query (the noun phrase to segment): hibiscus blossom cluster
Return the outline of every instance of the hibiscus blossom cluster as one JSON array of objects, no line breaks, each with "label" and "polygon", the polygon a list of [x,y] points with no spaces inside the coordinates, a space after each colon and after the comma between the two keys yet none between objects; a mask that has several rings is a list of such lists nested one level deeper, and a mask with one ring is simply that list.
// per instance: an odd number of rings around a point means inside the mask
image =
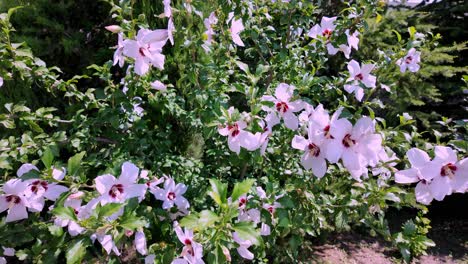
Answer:
[{"label": "hibiscus blossom cluster", "polygon": [[162,53],[162,49],[171,35],[169,35],[170,30],[162,29],[152,30],[141,28],[137,34],[136,39],[124,39],[124,36],[122,32],[118,32],[118,42],[114,56],[114,65],[119,64],[120,68],[124,66],[126,56],[134,60],[134,70],[137,75],[145,75],[150,69],[153,66],[161,70],[164,69],[164,65],[165,57]]},{"label": "hibiscus blossom cluster", "polygon": [[[375,123],[370,117],[362,117],[353,125],[348,119],[339,117],[343,109],[338,109],[331,117],[321,104],[315,108],[311,105],[294,97],[294,86],[282,83],[276,88],[274,96],[266,95],[262,97],[263,101],[272,104],[272,106],[263,106],[263,110],[267,112],[265,119],[260,121],[265,132],[254,133],[243,130],[248,126],[242,119],[229,122],[219,127],[219,133],[224,136],[228,136],[228,145],[232,151],[239,153],[241,147],[253,151],[260,148],[263,155],[269,138],[272,132],[273,127],[283,121],[286,128],[293,130],[306,131],[305,135],[296,135],[292,141],[292,147],[304,152],[301,159],[301,163],[304,168],[312,171],[314,175],[320,178],[326,174],[327,168],[327,162],[334,164],[341,160],[352,176],[358,181],[362,175],[367,175],[368,167],[375,167],[381,159],[380,154],[383,150],[381,135],[375,132]],[[229,108],[228,113],[228,119],[233,119],[234,108]]]},{"label": "hibiscus blossom cluster", "polygon": [[[6,222],[13,222],[28,218],[28,211],[36,213],[43,211],[46,201],[56,202],[59,197],[65,193],[66,197],[59,207],[71,209],[73,216],[58,213],[54,218],[54,225],[69,229],[68,233],[73,237],[84,233],[88,230],[83,224],[88,219],[93,216],[98,208],[112,204],[124,204],[134,197],[141,203],[145,198],[148,191],[153,194],[156,199],[162,201],[162,208],[167,211],[171,219],[175,219],[188,213],[189,203],[183,196],[188,187],[183,184],[177,183],[171,178],[166,176],[159,178],[149,179],[147,170],[141,170],[131,162],[124,162],[121,168],[121,173],[118,178],[111,174],[100,175],[94,179],[95,187],[98,195],[85,203],[83,199],[87,196],[85,192],[76,190],[70,192],[69,188],[57,183],[61,182],[68,183],[65,178],[66,168],[59,169],[52,167],[50,174],[53,181],[41,179],[39,169],[33,164],[23,164],[17,171],[18,178],[7,181],[2,188],[3,194],[0,194],[0,212],[7,211]],[[93,242],[97,240],[108,254],[113,253],[117,255],[121,254],[108,228],[99,228],[92,233],[90,237]],[[141,255],[147,255],[146,239],[143,227],[135,231],[128,230],[125,234],[129,236],[134,236],[134,247]],[[119,210],[103,219],[110,224],[124,214],[124,208],[122,205]],[[54,215],[57,205],[53,204],[48,208]],[[28,176],[26,181],[21,178]],[[176,208],[175,212],[170,210]]]},{"label": "hibiscus blossom cluster", "polygon": [[[67,187],[58,184],[54,182],[47,181],[40,178],[35,178],[24,180],[20,178],[11,179],[3,185],[3,190],[4,194],[0,195],[0,212],[8,211],[6,219],[6,222],[12,222],[28,218],[28,212],[40,212],[43,210],[46,200],[54,201],[64,192],[68,191]],[[29,164],[24,164],[17,170],[17,176],[20,177],[32,171],[39,171],[36,166]],[[63,178],[61,170],[54,169],[53,174],[59,180]]]},{"label": "hibiscus blossom cluster", "polygon": [[428,204],[434,199],[441,202],[446,196],[455,192],[460,193],[465,193],[468,189],[468,157],[458,161],[457,153],[449,147],[443,146],[435,146],[434,151],[435,157],[431,160],[430,156],[424,151],[417,148],[413,148],[407,151],[406,155],[411,165],[411,168],[399,171],[395,175],[395,182],[404,184],[413,183],[417,183],[415,193],[417,201],[423,204]]}]

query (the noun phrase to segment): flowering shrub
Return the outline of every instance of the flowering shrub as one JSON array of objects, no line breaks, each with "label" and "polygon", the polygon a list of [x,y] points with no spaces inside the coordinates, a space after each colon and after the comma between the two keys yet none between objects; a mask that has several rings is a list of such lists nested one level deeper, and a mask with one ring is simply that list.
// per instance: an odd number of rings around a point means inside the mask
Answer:
[{"label": "flowering shrub", "polygon": [[[378,20],[381,7],[372,1],[351,3],[334,17],[326,16],[321,6],[310,2],[282,1],[244,1],[170,2],[151,3],[155,17],[139,14],[139,7],[132,1],[110,2],[116,24],[105,27],[117,37],[113,60],[103,65],[90,65],[88,74],[65,80],[59,78],[57,68],[49,68],[31,53],[26,44],[11,43],[9,19],[14,10],[1,15],[0,80],[6,112],[0,115],[3,128],[0,161],[2,175],[0,240],[4,255],[32,262],[52,262],[66,259],[67,263],[101,260],[125,262],[139,260],[149,263],[220,263],[244,260],[289,262],[299,258],[300,246],[307,239],[329,231],[344,231],[356,226],[364,226],[394,243],[407,261],[434,243],[426,237],[428,220],[421,216],[405,224],[401,233],[390,234],[384,214],[389,207],[412,207],[427,212],[425,205],[456,192],[463,193],[468,190],[468,160],[456,137],[450,146],[438,139],[436,144],[419,132],[411,116],[402,112],[396,125],[375,114],[386,111],[382,96],[395,92],[395,84],[400,75],[416,74],[424,65],[423,47],[429,49],[434,42],[430,34],[409,28],[406,42],[397,30],[398,44],[391,50],[381,50],[380,60],[368,61],[358,53],[369,21]],[[39,105],[28,106],[14,97],[15,86],[29,86],[32,93],[47,93],[50,98]],[[446,119],[448,130],[461,131],[463,125],[452,127]]]}]

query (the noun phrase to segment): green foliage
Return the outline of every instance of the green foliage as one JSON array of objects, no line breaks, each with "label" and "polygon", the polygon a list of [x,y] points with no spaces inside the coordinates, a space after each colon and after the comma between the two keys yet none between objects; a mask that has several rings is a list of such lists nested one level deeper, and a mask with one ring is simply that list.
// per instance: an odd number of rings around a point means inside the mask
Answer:
[{"label": "green foliage", "polygon": [[419,214],[415,219],[415,221],[411,220],[411,219],[404,223],[402,227],[402,231],[397,233],[393,234],[392,238],[394,244],[398,247],[405,262],[408,263],[412,260],[413,256],[424,254],[425,256],[427,248],[435,246],[434,242],[426,236],[429,231],[430,227],[430,220],[426,218]]},{"label": "green foliage", "polygon": [[[401,158],[409,148],[432,149],[433,143],[453,145],[462,155],[467,153],[468,127],[461,114],[435,109],[434,117],[428,118],[437,103],[459,103],[458,98],[466,83],[459,84],[467,69],[457,65],[457,55],[466,49],[466,42],[440,46],[436,27],[423,22],[424,16],[414,11],[389,10],[374,1],[359,1],[350,5],[333,1],[296,2],[242,1],[173,2],[175,30],[173,47],[168,44],[162,49],[166,59],[163,71],[153,69],[143,77],[134,73],[132,60],[127,59],[124,69],[113,66],[109,52],[107,36],[94,36],[99,44],[86,42],[86,36],[76,28],[99,31],[112,20],[99,17],[110,8],[113,21],[121,27],[126,38],[134,38],[140,28],[167,28],[167,19],[160,15],[163,11],[163,4],[149,1],[110,1],[94,3],[85,8],[96,9],[96,21],[89,19],[83,8],[75,11],[70,19],[80,16],[75,25],[63,16],[80,4],[65,0],[51,7],[48,1],[31,1],[26,1],[24,8],[0,14],[0,75],[5,80],[0,98],[0,173],[2,183],[12,179],[22,163],[32,163],[40,169],[23,175],[22,179],[41,178],[70,188],[56,200],[52,212],[30,213],[29,219],[11,224],[0,223],[0,240],[3,245],[16,248],[18,259],[29,262],[65,262],[136,261],[138,257],[132,254],[125,260],[107,256],[103,249],[89,238],[93,235],[109,234],[121,250],[134,246],[133,232],[144,232],[148,241],[148,250],[158,263],[169,263],[179,254],[182,246],[175,236],[173,218],[183,227],[194,230],[194,239],[203,245],[204,259],[209,263],[240,262],[232,232],[254,243],[250,248],[259,262],[275,259],[279,264],[298,260],[304,240],[331,232],[341,232],[360,227],[393,241],[407,262],[434,244],[426,237],[429,226],[427,219],[421,216],[405,224],[401,232],[391,235],[386,218],[387,209],[411,207],[425,212],[428,208],[416,202],[413,188],[395,185],[391,177],[397,168],[404,169],[408,165],[399,158],[376,165],[382,172],[368,171],[361,181],[356,181],[341,164],[330,164],[327,175],[320,180],[302,166],[299,152],[291,149],[291,140],[296,134],[305,135],[304,130],[292,131],[278,124],[272,132],[265,155],[242,149],[238,156],[228,149],[226,138],[218,134],[217,127],[243,119],[253,133],[263,133],[265,129],[258,124],[264,114],[263,106],[274,106],[261,100],[262,95],[272,95],[280,82],[296,85],[294,99],[300,98],[314,106],[321,103],[332,112],[340,107],[344,108],[341,116],[354,122],[365,114],[376,120],[376,130],[385,140],[387,155],[392,150]],[[123,203],[95,204],[88,218],[80,218],[72,207],[64,205],[70,195],[82,191],[82,203],[92,203],[96,197],[96,176],[106,174],[119,175],[123,161],[130,161],[140,168],[149,170],[149,180],[138,178],[138,184],[148,184],[167,175],[189,186],[185,196],[190,201],[190,214],[180,218],[175,208],[163,211],[161,202],[148,193],[141,201],[134,197]],[[358,51],[351,52],[354,59],[375,63],[379,87],[367,90],[363,102],[358,102],[342,90],[348,76],[343,55],[330,56],[319,39],[295,35],[297,27],[307,30],[323,16],[339,14],[337,31],[343,35],[345,29],[358,30],[362,36]],[[395,61],[404,56],[411,46],[422,50],[421,71],[401,74]],[[271,235],[263,237],[257,223],[239,220],[239,198],[246,196],[245,210],[260,209],[260,221],[271,228]],[[247,28],[240,34],[247,47],[241,49],[232,44],[227,17],[232,10]],[[214,11],[220,21],[214,28],[218,34],[209,53],[203,48],[205,27],[202,20]],[[78,237],[68,235],[65,228],[52,225],[56,218],[78,222],[86,231]],[[167,92],[155,91],[150,85],[155,79],[167,84]],[[52,175],[53,168],[66,168],[65,179],[57,180]],[[38,56],[47,61],[49,65],[72,65],[59,68],[48,67]],[[182,4],[188,4],[203,15],[188,11]],[[53,36],[49,39],[36,28],[43,28]],[[265,189],[266,197],[259,196],[257,186]],[[381,89],[382,84],[390,86],[391,94]],[[339,37],[334,44],[343,44],[347,39]],[[403,112],[413,114],[419,122],[407,117]],[[1,2],[0,9],[15,5]],[[237,109],[231,115],[227,110],[231,105]],[[425,33],[424,40],[418,38],[417,33]],[[77,54],[84,59],[75,64]]]}]

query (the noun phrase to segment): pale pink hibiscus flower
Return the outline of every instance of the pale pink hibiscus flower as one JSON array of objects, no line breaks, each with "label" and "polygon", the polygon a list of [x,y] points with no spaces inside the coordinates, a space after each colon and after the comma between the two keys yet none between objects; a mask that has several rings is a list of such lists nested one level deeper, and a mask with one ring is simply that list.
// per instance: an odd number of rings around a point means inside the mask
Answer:
[{"label": "pale pink hibiscus flower", "polygon": [[265,154],[269,141],[269,139],[272,135],[273,131],[273,127],[280,122],[280,120],[277,115],[272,112],[271,112],[266,116],[265,120],[263,120],[259,121],[259,126],[263,128],[263,132],[261,133],[260,142],[260,152],[262,156]]},{"label": "pale pink hibiscus flower", "polygon": [[370,74],[375,66],[374,64],[362,64],[362,68],[357,61],[351,60],[348,64],[348,68],[350,76],[346,81],[352,83],[344,85],[344,89],[349,93],[354,93],[357,100],[361,101],[364,95],[364,90],[361,86],[361,83],[368,88],[376,88],[376,77]]},{"label": "pale pink hibiscus flower", "polygon": [[254,256],[254,254],[247,249],[253,244],[250,240],[244,240],[240,238],[237,232],[233,232],[232,235],[234,240],[239,246],[237,249],[237,251],[241,257],[249,260],[253,260]]},{"label": "pale pink hibiscus flower", "polygon": [[420,55],[421,53],[417,51],[416,50],[415,48],[411,48],[408,52],[406,56],[400,59],[395,63],[400,66],[400,70],[403,74],[407,69],[411,72],[417,72],[420,68],[419,64],[420,62]]},{"label": "pale pink hibiscus flower", "polygon": [[395,182],[403,184],[419,182],[416,186],[415,191],[416,200],[420,203],[428,205],[434,198],[431,192],[430,187],[431,180],[429,177],[425,177],[421,170],[431,161],[429,155],[425,152],[417,148],[413,148],[407,151],[406,155],[411,165],[411,168],[405,170],[401,170],[395,173]]},{"label": "pale pink hibiscus flower", "polygon": [[244,44],[242,40],[239,35],[244,29],[245,29],[243,24],[242,19],[235,19],[234,17],[234,13],[230,12],[228,21],[231,20],[231,26],[229,30],[231,34],[231,37],[234,43],[239,46],[244,47]]},{"label": "pale pink hibiscus flower", "polygon": [[382,148],[382,139],[381,135],[375,134],[374,122],[368,117],[363,117],[358,120],[354,126],[346,119],[340,119],[334,122],[330,129],[330,131],[334,138],[332,145],[328,147],[329,155],[332,159],[331,163],[341,157],[343,164],[348,170],[353,178],[360,181],[360,176],[366,172],[368,164],[376,164],[379,159],[379,154]]},{"label": "pale pink hibiscus flower", "polygon": [[334,23],[337,18],[338,17],[322,17],[322,19],[320,25],[316,25],[312,27],[308,33],[308,36],[312,38],[319,38],[316,36],[321,36],[327,39],[328,40],[330,39],[336,27]]},{"label": "pale pink hibiscus flower", "polygon": [[[58,217],[54,220],[54,224],[58,226],[64,227],[68,227],[68,231],[71,236],[76,236],[84,232],[85,228],[81,227],[78,223],[72,220],[68,219],[62,219]],[[72,194],[68,197],[67,198],[64,203],[64,207],[71,207],[74,211],[77,216],[78,216],[80,211],[82,208],[81,204],[82,202],[81,198],[84,194],[82,191]]]},{"label": "pale pink hibiscus flower", "polygon": [[11,222],[20,220],[28,218],[28,214],[26,208],[31,206],[28,199],[25,194],[28,187],[28,183],[24,182],[19,179],[12,179],[3,184],[3,190],[4,194],[0,196],[0,213],[8,209],[8,212],[6,222]]},{"label": "pale pink hibiscus flower", "polygon": [[[244,130],[247,126],[246,122],[240,120],[238,121],[230,121],[224,126],[218,127],[218,132],[223,136],[228,136],[228,145],[229,149],[237,154],[241,153],[240,152],[240,148],[242,147],[250,151],[253,151],[259,148],[261,141],[261,134],[259,133],[253,134],[250,132]],[[228,115],[227,119],[231,119],[235,110],[232,106],[227,111]]]},{"label": "pale pink hibiscus flower", "polygon": [[275,113],[278,117],[283,119],[286,127],[293,130],[297,130],[299,122],[297,117],[294,113],[302,110],[304,106],[302,100],[297,100],[291,101],[295,87],[284,83],[278,85],[275,91],[275,96],[264,95],[262,98],[263,101],[269,101],[274,103],[274,107],[272,108],[264,106],[261,108],[266,111]]},{"label": "pale pink hibiscus flower", "polygon": [[54,183],[50,183],[44,180],[38,179],[31,179],[24,182],[28,183],[28,188],[24,191],[29,200],[31,206],[30,211],[36,212],[40,212],[43,208],[45,203],[45,199],[49,200],[54,201],[64,192],[68,191],[67,187]]},{"label": "pale pink hibiscus flower", "polygon": [[187,263],[192,264],[204,264],[203,258],[203,249],[202,245],[193,240],[193,231],[189,229],[182,230],[182,229],[176,221],[174,227],[176,233],[179,240],[184,246],[181,254],[182,258],[175,259],[171,264],[183,264]]},{"label": "pale pink hibiscus flower", "polygon": [[23,163],[17,171],[17,176],[20,177],[29,172],[32,170],[38,171],[39,173],[39,169],[34,165],[29,163],[25,163],[24,165]]},{"label": "pale pink hibiscus flower", "polygon": [[458,161],[456,152],[451,148],[443,146],[436,146],[434,150],[435,158],[424,166],[421,171],[424,176],[432,180],[430,187],[431,192],[435,199],[439,201],[443,200],[446,195],[449,195],[453,192],[465,192],[468,185],[468,158]]},{"label": "pale pink hibiscus flower", "polygon": [[90,237],[93,243],[94,243],[97,238],[98,241],[106,252],[109,254],[113,251],[115,255],[120,256],[121,253],[120,252],[116,246],[112,236],[110,235],[103,234],[99,233],[95,233]]},{"label": "pale pink hibiscus flower", "polygon": [[115,178],[113,175],[109,174],[98,176],[95,180],[96,189],[101,195],[99,199],[102,206],[108,203],[122,203],[129,199],[134,197],[138,197],[140,201],[144,198],[146,191],[146,184],[136,184],[139,174],[139,169],[135,165],[130,162],[124,162],[122,166],[120,178]]},{"label": "pale pink hibiscus flower", "polygon": [[209,51],[213,41],[213,37],[215,36],[215,32],[213,28],[214,25],[217,24],[218,20],[216,16],[215,12],[211,12],[209,17],[204,19],[204,24],[206,28],[206,32],[205,30],[204,35],[206,38],[205,42],[204,40],[203,48],[207,51]]},{"label": "pale pink hibiscus flower", "polygon": [[124,49],[124,45],[123,34],[121,31],[119,34],[118,32],[118,43],[116,47],[116,49],[113,56],[113,65],[115,65],[117,64],[121,67],[123,67],[125,62],[125,58],[123,54]]},{"label": "pale pink hibiscus flower", "polygon": [[147,255],[147,244],[146,237],[143,231],[137,231],[135,234],[135,238],[134,243],[136,250],[142,255]]},{"label": "pale pink hibiscus flower", "polygon": [[300,150],[304,152],[301,159],[301,163],[304,168],[308,170],[312,169],[313,174],[318,178],[322,178],[325,174],[327,170],[327,165],[325,160],[325,156],[324,152],[321,148],[324,138],[319,134],[314,131],[312,124],[309,124],[308,131],[308,137],[307,139],[299,135],[295,135],[292,141],[292,147],[296,149]]},{"label": "pale pink hibiscus flower", "polygon": [[151,83],[151,87],[156,90],[163,92],[167,91],[167,86],[163,83],[160,81],[157,80]]},{"label": "pale pink hibiscus flower", "polygon": [[172,178],[167,178],[164,183],[164,189],[156,187],[152,191],[150,188],[150,192],[152,192],[156,199],[163,201],[163,209],[167,210],[171,208],[175,205],[181,209],[185,209],[189,208],[189,203],[186,198],[183,197],[183,194],[187,191],[187,186],[181,183],[176,184]]},{"label": "pale pink hibiscus flower", "polygon": [[139,75],[143,75],[147,73],[151,65],[160,69],[164,69],[164,63],[165,57],[162,53],[162,49],[166,42],[168,38],[168,31],[160,29],[156,30],[140,29],[138,32],[136,40],[125,40],[124,45],[123,54],[136,60],[134,68],[136,73]]}]

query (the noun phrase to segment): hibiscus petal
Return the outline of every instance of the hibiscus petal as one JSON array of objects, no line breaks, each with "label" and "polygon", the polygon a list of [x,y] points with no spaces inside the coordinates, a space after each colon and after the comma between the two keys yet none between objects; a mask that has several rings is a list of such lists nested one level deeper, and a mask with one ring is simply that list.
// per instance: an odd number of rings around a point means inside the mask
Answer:
[{"label": "hibiscus petal", "polygon": [[456,163],[457,161],[457,156],[455,151],[449,147],[441,146],[436,146],[434,150],[435,155],[435,159],[439,160],[444,163],[448,163],[448,162],[452,163]]},{"label": "hibiscus petal", "polygon": [[10,204],[6,201],[5,196],[0,196],[0,213],[8,209],[9,205]]},{"label": "hibiscus petal", "polygon": [[291,85],[289,85],[285,83],[280,83],[276,89],[275,92],[275,97],[280,100],[284,102],[289,102],[289,99],[292,97],[295,87]]},{"label": "hibiscus petal", "polygon": [[250,260],[253,260],[254,256],[255,255],[251,252],[245,247],[241,247],[237,248],[237,251],[242,258]]},{"label": "hibiscus petal", "polygon": [[423,183],[424,182],[420,182],[416,185],[415,192],[416,200],[420,203],[427,205],[433,200],[433,197],[430,190],[429,184]]},{"label": "hibiscus petal", "polygon": [[108,192],[108,191],[115,182],[116,180],[114,176],[109,174],[104,174],[106,175],[102,175],[95,178],[95,182],[96,190],[101,194]]},{"label": "hibiscus petal", "polygon": [[243,47],[245,46],[243,42],[238,34],[231,34],[232,39],[235,44],[239,46]]},{"label": "hibiscus petal", "polygon": [[343,138],[344,138],[346,134],[351,134],[353,126],[349,120],[343,118],[337,120],[331,124],[329,132],[333,137],[341,142]]},{"label": "hibiscus petal", "polygon": [[327,170],[327,167],[325,159],[320,157],[315,157],[311,159],[312,166],[312,170],[314,175],[319,178],[322,178],[325,174]]},{"label": "hibiscus petal", "polygon": [[68,191],[69,190],[67,187],[60,185],[53,184],[49,184],[47,191],[44,193],[44,197],[45,197],[49,200],[55,201],[61,194]]},{"label": "hibiscus petal", "polygon": [[145,75],[148,72],[149,68],[149,63],[142,57],[138,57],[135,62],[135,67],[134,65],[135,73],[136,73],[141,76]]},{"label": "hibiscus petal", "polygon": [[456,164],[457,168],[457,170],[452,181],[452,188],[457,192],[463,193],[467,191],[468,189],[468,158],[465,158]]},{"label": "hibiscus petal", "polygon": [[242,132],[238,135],[239,139],[240,145],[241,146],[250,151],[253,151],[259,148],[260,147],[261,139],[261,133],[257,132],[256,134],[250,133],[252,132],[240,131]]},{"label": "hibiscus petal", "polygon": [[131,184],[135,183],[138,177],[139,173],[139,168],[135,165],[133,163],[126,161],[128,162],[124,162],[121,168],[121,174],[119,178],[119,182],[121,182],[125,184]]},{"label": "hibiscus petal", "polygon": [[360,155],[351,150],[347,149],[346,148],[343,152],[342,157],[343,165],[349,170],[359,170],[361,167],[360,161],[358,155]]},{"label": "hibiscus petal", "polygon": [[347,67],[350,73],[351,77],[353,77],[358,74],[359,74],[361,70],[358,62],[354,60],[352,60],[348,63]]},{"label": "hibiscus petal", "polygon": [[417,148],[412,148],[406,152],[407,157],[412,166],[413,167],[417,168],[421,168],[425,166],[430,160],[430,158],[428,154],[424,151],[421,150]]},{"label": "hibiscus petal", "polygon": [[26,219],[28,218],[28,214],[26,210],[26,207],[20,204],[15,204],[9,209],[8,214],[6,220],[7,224],[9,222],[17,221],[22,219]]},{"label": "hibiscus petal", "polygon": [[21,165],[19,169],[17,171],[17,176],[20,177],[25,174],[32,170],[34,170],[39,171],[39,170],[35,165],[28,163]]},{"label": "hibiscus petal", "polygon": [[325,152],[325,156],[330,163],[337,163],[338,161],[342,156],[342,154],[344,150],[344,148],[342,144],[341,139],[332,139],[322,146],[322,148]]},{"label": "hibiscus petal", "polygon": [[428,181],[435,178],[435,177],[440,176],[441,169],[443,165],[444,164],[442,164],[436,160],[434,160],[426,163],[423,168],[420,169],[421,175],[424,179],[428,180]]},{"label": "hibiscus petal", "polygon": [[70,221],[68,227],[68,231],[69,233],[72,237],[82,233],[85,231],[85,228],[81,227],[80,225],[73,221]]},{"label": "hibiscus petal", "polygon": [[320,35],[322,33],[322,29],[321,29],[320,25],[316,25],[312,27],[308,33],[308,36],[312,38],[317,38],[317,35]]},{"label": "hibiscus petal", "polygon": [[239,140],[235,137],[229,137],[228,140],[228,145],[229,149],[239,155],[240,151],[240,144]]},{"label": "hibiscus petal", "polygon": [[182,196],[177,196],[175,200],[174,201],[178,208],[181,209],[185,209],[189,208],[189,203],[187,199]]},{"label": "hibiscus petal", "polygon": [[435,200],[442,201],[446,195],[448,195],[452,193],[452,189],[451,185],[450,178],[446,176],[445,177],[441,176],[439,176],[434,178],[430,185],[430,189],[432,194]]},{"label": "hibiscus petal", "polygon": [[137,231],[135,234],[135,247],[138,252],[142,255],[146,255],[147,253],[147,245],[146,238],[144,232],[140,231]]},{"label": "hibiscus petal", "polygon": [[299,150],[305,151],[309,144],[308,139],[307,141],[304,137],[297,135],[295,135],[292,141],[292,147]]},{"label": "hibiscus petal", "polygon": [[402,170],[401,170],[395,173],[395,182],[403,184],[410,183],[418,182],[420,180],[418,177],[418,170],[414,168],[410,168],[412,169]]},{"label": "hibiscus petal", "polygon": [[290,111],[286,111],[283,115],[283,119],[286,127],[292,130],[296,130],[298,128],[298,124],[299,124],[297,116],[296,116]]},{"label": "hibiscus petal", "polygon": [[146,192],[147,188],[146,184],[130,184],[126,189],[126,199],[137,197],[139,198],[139,201],[141,201],[144,199]]}]

